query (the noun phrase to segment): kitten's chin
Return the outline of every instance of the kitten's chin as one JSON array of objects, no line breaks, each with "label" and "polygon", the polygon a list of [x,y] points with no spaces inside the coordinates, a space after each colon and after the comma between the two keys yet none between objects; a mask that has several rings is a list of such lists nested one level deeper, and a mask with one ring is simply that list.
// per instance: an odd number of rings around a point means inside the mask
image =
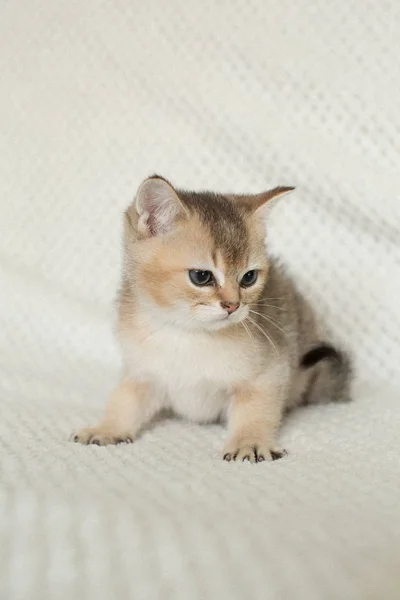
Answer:
[{"label": "kitten's chin", "polygon": [[223,318],[223,319],[206,323],[201,323],[201,328],[206,331],[212,332],[213,331],[219,331],[227,328],[233,324],[229,320],[229,318]]}]

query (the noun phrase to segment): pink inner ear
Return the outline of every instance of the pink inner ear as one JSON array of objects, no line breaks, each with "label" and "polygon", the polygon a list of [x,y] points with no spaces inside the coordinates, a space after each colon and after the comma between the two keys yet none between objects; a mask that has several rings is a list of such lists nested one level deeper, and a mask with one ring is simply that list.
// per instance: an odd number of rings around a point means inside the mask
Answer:
[{"label": "pink inner ear", "polygon": [[156,236],[165,234],[172,230],[176,221],[183,213],[183,207],[174,189],[166,181],[159,179],[149,179],[144,182],[139,189],[137,200],[138,211],[141,219],[141,225],[145,227],[149,236]]},{"label": "pink inner ear", "polygon": [[151,204],[147,207],[148,209],[145,222],[147,230],[150,236],[155,236],[167,233],[172,229],[176,216],[178,215],[179,209],[171,203],[165,203],[158,205]]}]

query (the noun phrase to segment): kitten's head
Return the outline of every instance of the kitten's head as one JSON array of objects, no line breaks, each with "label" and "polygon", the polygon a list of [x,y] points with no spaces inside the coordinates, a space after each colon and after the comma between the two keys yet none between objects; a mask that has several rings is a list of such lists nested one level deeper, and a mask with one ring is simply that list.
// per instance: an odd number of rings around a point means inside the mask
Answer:
[{"label": "kitten's head", "polygon": [[199,193],[177,190],[163,178],[155,176],[144,181],[139,188],[134,202],[125,213],[125,277],[139,305],[152,313],[154,317],[187,329],[219,330],[243,321],[248,315],[250,306],[260,298],[268,276],[268,261],[265,249],[265,215],[268,202],[294,189],[280,187],[261,194],[249,196],[219,195],[205,192]]}]

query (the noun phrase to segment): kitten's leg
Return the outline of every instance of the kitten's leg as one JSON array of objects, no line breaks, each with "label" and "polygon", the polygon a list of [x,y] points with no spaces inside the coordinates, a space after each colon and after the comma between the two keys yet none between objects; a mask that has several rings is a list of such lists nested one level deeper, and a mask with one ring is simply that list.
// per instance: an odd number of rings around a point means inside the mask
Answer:
[{"label": "kitten's leg", "polygon": [[71,435],[71,441],[79,442],[83,444],[91,444],[102,445],[115,444],[123,442],[132,442],[140,429],[144,425],[162,408],[160,399],[152,395],[149,384],[133,381],[126,377],[112,394],[106,408],[104,418],[97,426],[83,429]]},{"label": "kitten's leg", "polygon": [[223,452],[223,458],[228,461],[235,460],[255,462],[274,460],[281,457],[285,452],[276,446],[275,442],[283,412],[284,398],[280,386],[268,386],[264,385],[258,386],[244,386],[237,389],[234,395],[228,417],[228,440]]}]

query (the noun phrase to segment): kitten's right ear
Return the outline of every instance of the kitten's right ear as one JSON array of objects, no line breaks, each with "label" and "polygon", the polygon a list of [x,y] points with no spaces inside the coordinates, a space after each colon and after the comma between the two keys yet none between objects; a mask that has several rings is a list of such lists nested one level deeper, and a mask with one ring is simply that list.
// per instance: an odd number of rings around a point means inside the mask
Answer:
[{"label": "kitten's right ear", "polygon": [[135,201],[128,211],[128,219],[130,211],[134,210],[137,214],[136,222],[139,233],[148,237],[166,234],[173,230],[177,221],[185,217],[187,212],[176,192],[170,183],[161,177],[157,176],[153,176],[145,180],[140,186],[136,195]]}]

